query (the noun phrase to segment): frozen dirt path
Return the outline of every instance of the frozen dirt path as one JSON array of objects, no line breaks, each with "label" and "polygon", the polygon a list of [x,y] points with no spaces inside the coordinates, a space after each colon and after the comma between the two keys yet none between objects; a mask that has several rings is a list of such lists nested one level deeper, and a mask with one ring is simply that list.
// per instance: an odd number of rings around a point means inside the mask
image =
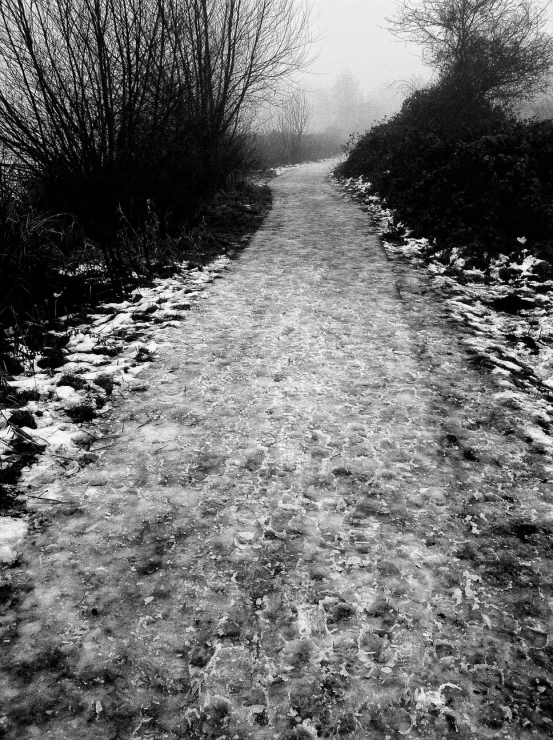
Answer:
[{"label": "frozen dirt path", "polygon": [[469,362],[422,276],[388,260],[358,207],[343,198],[326,178],[328,165],[318,164],[288,171],[273,181],[275,207],[251,245],[193,309],[181,327],[162,331],[163,353],[149,372],[150,389],[127,400],[113,420],[118,439],[97,464],[58,484],[55,496],[67,503],[38,523],[22,562],[7,573],[13,584],[4,586],[0,737],[62,740],[152,739],[233,740],[316,738],[549,738],[553,732],[552,651],[551,495],[546,456],[519,436],[516,410],[504,407],[491,378]]}]

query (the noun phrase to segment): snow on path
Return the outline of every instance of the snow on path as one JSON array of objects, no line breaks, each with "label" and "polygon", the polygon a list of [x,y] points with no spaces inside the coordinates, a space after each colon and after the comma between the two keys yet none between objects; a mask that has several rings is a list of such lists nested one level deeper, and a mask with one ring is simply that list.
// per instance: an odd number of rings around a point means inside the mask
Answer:
[{"label": "snow on path", "polygon": [[547,480],[548,455],[525,440],[519,411],[499,404],[494,378],[472,364],[424,277],[389,262],[365,215],[337,192],[326,178],[328,163],[289,170],[273,181],[275,207],[248,248],[190,310],[184,323],[159,329],[160,358],[144,374],[150,382],[141,396],[132,395],[113,417],[118,440],[96,464],[48,488],[48,496],[65,502],[50,518],[43,501],[21,564],[3,573],[3,635],[0,724],[5,738],[222,740],[318,738],[549,738],[553,724],[553,678],[551,674],[553,492]]}]

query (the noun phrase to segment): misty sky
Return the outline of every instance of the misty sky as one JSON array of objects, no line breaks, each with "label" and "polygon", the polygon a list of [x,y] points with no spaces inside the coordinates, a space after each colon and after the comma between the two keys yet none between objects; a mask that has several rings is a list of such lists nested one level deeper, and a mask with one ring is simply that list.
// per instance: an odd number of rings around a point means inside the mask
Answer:
[{"label": "misty sky", "polygon": [[[386,88],[396,81],[406,80],[418,75],[428,79],[430,72],[421,62],[418,48],[397,40],[386,28],[386,17],[393,14],[396,0],[310,0],[313,7],[313,32],[319,39],[313,46],[314,53],[318,55],[311,67],[305,85],[312,88],[326,88],[331,86],[337,73],[346,69],[356,77],[365,93],[378,93],[386,96]],[[393,88],[389,94],[394,95]]]}]

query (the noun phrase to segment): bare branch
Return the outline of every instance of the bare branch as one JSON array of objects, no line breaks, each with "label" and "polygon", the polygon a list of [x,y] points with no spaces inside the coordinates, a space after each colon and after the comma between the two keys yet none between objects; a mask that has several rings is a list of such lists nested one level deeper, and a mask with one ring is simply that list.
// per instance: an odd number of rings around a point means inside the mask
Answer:
[{"label": "bare branch", "polygon": [[458,86],[471,91],[474,97],[504,104],[531,98],[546,88],[553,61],[553,39],[544,29],[549,4],[540,4],[530,0],[419,0],[402,0],[395,17],[389,19],[389,27],[395,35],[422,45],[424,60],[443,77],[453,78]]}]

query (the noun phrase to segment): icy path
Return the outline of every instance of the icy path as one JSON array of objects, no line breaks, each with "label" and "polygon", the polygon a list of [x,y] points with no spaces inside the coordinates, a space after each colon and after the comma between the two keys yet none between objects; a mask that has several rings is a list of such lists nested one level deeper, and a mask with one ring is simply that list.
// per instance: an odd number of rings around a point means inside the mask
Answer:
[{"label": "icy path", "polygon": [[274,181],[275,207],[249,248],[205,294],[180,326],[163,329],[159,341],[170,344],[149,372],[150,390],[128,399],[113,422],[119,438],[100,463],[59,484],[57,497],[73,505],[58,506],[50,524],[37,529],[21,565],[11,570],[16,598],[3,619],[14,621],[14,640],[3,645],[0,728],[5,737],[79,740],[176,739],[413,738],[551,738],[553,714],[550,634],[553,585],[551,563],[552,496],[544,455],[520,437],[516,410],[504,408],[490,377],[470,365],[422,278],[388,262],[364,215],[326,182],[327,164],[288,171]]}]

